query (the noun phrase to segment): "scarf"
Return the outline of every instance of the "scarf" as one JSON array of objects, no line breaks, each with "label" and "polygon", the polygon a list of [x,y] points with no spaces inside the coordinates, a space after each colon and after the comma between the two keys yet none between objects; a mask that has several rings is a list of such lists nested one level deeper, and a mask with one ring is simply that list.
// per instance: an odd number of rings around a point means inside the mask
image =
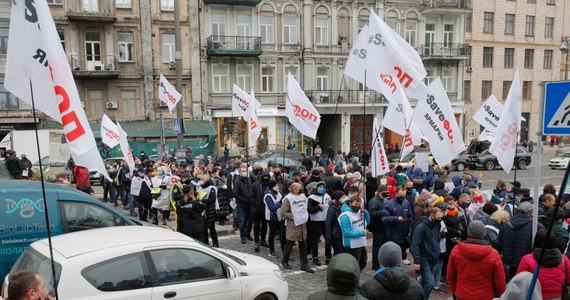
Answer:
[{"label": "scarf", "polygon": [[448,207],[447,211],[447,215],[451,217],[453,217],[457,214],[457,210],[458,211],[456,207],[452,208],[454,209],[449,209]]}]

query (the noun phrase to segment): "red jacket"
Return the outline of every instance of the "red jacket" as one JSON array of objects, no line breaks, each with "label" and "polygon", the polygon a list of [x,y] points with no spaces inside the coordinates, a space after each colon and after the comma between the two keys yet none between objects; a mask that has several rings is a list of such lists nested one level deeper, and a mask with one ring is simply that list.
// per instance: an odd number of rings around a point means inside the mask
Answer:
[{"label": "red jacket", "polygon": [[487,300],[496,297],[500,297],[506,288],[505,275],[500,255],[493,247],[484,241],[469,238],[466,242],[461,242],[452,250],[447,267],[447,276],[448,284],[452,293],[460,299],[469,300]]},{"label": "red jacket", "polygon": [[[562,293],[562,289],[564,281],[568,284],[570,284],[570,261],[566,255],[560,254],[559,249],[546,249],[545,256],[538,276],[538,280],[542,289],[542,295],[544,299],[547,299],[561,297]],[[535,253],[537,257],[539,249],[535,249],[533,253],[525,255],[521,260],[518,267],[517,272],[527,271],[533,273],[536,266]],[[562,257],[563,261],[558,260],[560,256]]]},{"label": "red jacket", "polygon": [[85,184],[89,187],[90,186],[91,186],[89,178],[89,172],[87,168],[78,166],[75,166],[74,171],[73,169],[74,174],[76,187],[80,187]]}]

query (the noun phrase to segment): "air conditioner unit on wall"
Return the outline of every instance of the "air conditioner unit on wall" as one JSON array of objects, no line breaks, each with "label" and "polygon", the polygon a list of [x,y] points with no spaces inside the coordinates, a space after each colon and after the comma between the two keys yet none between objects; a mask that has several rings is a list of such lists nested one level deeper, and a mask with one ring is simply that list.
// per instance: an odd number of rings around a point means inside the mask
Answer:
[{"label": "air conditioner unit on wall", "polygon": [[110,109],[117,109],[118,107],[118,106],[117,102],[107,102],[107,108]]},{"label": "air conditioner unit on wall", "polygon": [[169,64],[170,69],[175,69],[176,67],[176,62],[174,61],[170,61]]},{"label": "air conditioner unit on wall", "polygon": [[472,66],[467,66],[466,69],[466,71],[470,73],[474,71],[473,70]]}]

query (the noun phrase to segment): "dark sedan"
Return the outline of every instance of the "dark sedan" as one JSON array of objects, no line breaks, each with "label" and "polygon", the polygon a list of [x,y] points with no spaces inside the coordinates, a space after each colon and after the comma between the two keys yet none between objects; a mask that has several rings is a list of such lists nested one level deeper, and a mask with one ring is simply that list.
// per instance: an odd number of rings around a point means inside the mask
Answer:
[{"label": "dark sedan", "polygon": [[[485,150],[485,151],[477,155],[471,155],[469,156],[471,163],[474,167],[483,168],[487,170],[494,170],[499,164],[496,156],[490,153],[489,150]],[[524,171],[531,162],[532,153],[528,153],[526,148],[522,147],[517,147],[513,166]]]}]

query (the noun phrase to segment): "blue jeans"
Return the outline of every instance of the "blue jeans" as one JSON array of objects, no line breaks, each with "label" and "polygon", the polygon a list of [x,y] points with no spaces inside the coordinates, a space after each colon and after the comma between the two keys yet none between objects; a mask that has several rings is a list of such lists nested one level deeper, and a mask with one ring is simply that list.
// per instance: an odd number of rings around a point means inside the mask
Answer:
[{"label": "blue jeans", "polygon": [[238,216],[239,220],[240,232],[240,236],[241,238],[245,238],[249,235],[248,229],[251,230],[252,218],[251,210],[248,206],[247,208],[241,207],[237,207]]},{"label": "blue jeans", "polygon": [[422,276],[422,280],[421,284],[424,291],[424,299],[428,300],[431,293],[434,287],[435,280],[434,276],[436,268],[439,264],[438,262],[431,263],[426,259],[422,259],[420,266],[420,275]]},{"label": "blue jeans", "polygon": [[380,247],[386,242],[386,237],[385,232],[372,231],[373,238],[372,249],[372,269],[376,270],[380,267],[378,259],[378,255]]},{"label": "blue jeans", "polygon": [[434,279],[434,287],[435,287],[439,288],[439,284],[441,280],[442,270],[444,260],[443,259],[439,259],[435,266]]},{"label": "blue jeans", "polygon": [[[130,215],[134,215],[135,211],[134,210],[135,197],[131,194],[126,192],[124,192],[124,195],[126,195],[127,203]],[[122,204],[125,205],[125,203]],[[124,199],[126,198],[121,198]]]}]

